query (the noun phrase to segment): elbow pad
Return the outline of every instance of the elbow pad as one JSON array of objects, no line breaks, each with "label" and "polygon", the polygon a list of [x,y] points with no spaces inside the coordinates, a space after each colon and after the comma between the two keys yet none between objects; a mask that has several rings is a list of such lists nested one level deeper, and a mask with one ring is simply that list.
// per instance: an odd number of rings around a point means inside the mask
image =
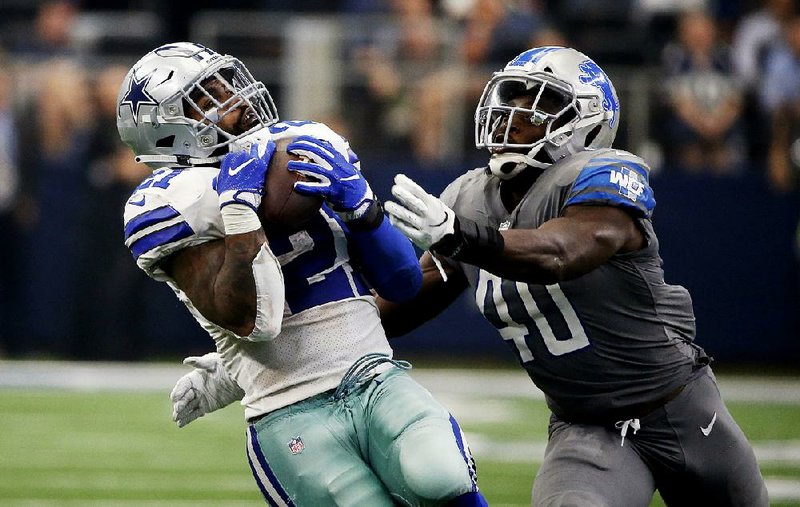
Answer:
[{"label": "elbow pad", "polygon": [[254,259],[252,266],[256,290],[256,312],[254,329],[250,334],[239,338],[248,341],[256,342],[269,341],[273,339],[280,333],[285,305],[285,290],[282,272],[279,262],[265,242]]}]

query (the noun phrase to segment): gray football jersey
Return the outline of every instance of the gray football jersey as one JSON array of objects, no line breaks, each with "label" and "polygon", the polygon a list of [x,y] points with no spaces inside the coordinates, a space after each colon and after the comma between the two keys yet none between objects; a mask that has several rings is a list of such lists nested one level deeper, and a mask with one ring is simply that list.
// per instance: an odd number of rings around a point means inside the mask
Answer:
[{"label": "gray football jersey", "polygon": [[703,350],[693,344],[695,324],[690,295],[684,287],[666,284],[664,280],[657,240],[650,219],[655,202],[649,183],[649,168],[641,158],[619,150],[607,149],[581,152],[557,162],[543,172],[514,211],[509,213],[500,201],[500,180],[483,168],[470,171],[451,183],[442,194],[442,198],[458,215],[497,229],[533,229],[563,214],[565,208],[576,204],[614,206],[627,210],[638,222],[648,244],[642,250],[616,255],[594,271],[575,279],[551,285],[536,285],[504,279],[471,265],[460,263],[473,288],[477,306],[512,349],[536,385],[546,394],[550,408],[564,420],[583,421],[609,420],[626,415],[635,407],[653,403],[688,381],[698,365],[708,363]]}]

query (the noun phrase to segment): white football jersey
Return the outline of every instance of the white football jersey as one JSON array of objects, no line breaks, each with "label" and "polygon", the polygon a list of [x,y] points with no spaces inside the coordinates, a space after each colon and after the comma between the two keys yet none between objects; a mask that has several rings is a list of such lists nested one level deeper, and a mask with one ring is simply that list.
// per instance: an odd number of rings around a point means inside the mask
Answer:
[{"label": "white football jersey", "polygon": [[[181,249],[224,238],[224,229],[214,183],[219,170],[213,167],[195,167],[187,169],[161,168],[136,188],[124,207],[125,241],[139,267],[156,280],[165,281],[214,340],[229,373],[246,393],[243,399],[246,419],[257,416],[337,387],[346,371],[359,357],[372,352],[392,354],[379,318],[377,307],[366,283],[351,265],[347,245],[347,235],[338,217],[325,206],[298,232],[283,235],[269,234],[269,247],[279,260],[284,277],[286,300],[281,333],[270,342],[248,342],[204,318],[171,278],[158,266],[161,260]],[[269,130],[247,137],[252,142],[263,141],[266,134],[274,139],[307,134],[325,138],[345,154],[351,153],[346,141],[323,124],[308,122],[289,122],[272,125]]]}]

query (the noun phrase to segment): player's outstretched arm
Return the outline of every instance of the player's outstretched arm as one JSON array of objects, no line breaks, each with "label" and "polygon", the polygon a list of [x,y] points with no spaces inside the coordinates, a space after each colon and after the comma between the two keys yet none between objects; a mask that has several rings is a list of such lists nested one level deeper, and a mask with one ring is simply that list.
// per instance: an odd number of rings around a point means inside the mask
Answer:
[{"label": "player's outstretched arm", "polygon": [[244,392],[228,374],[218,353],[209,353],[199,357],[193,356],[184,359],[184,364],[194,367],[194,370],[179,379],[173,389],[170,396],[173,406],[172,418],[180,428],[185,426],[196,419],[221,408],[225,407],[234,402],[242,399]]},{"label": "player's outstretched arm", "polygon": [[387,202],[386,209],[395,225],[419,247],[450,258],[478,266],[503,278],[531,283],[548,284],[575,278],[591,271],[610,259],[615,253],[634,250],[643,247],[644,239],[633,218],[622,209],[610,206],[587,206],[575,205],[567,207],[563,216],[549,221],[538,228],[501,231],[481,226],[470,220],[459,217],[439,199],[429,194],[407,177],[398,174],[392,192],[399,202]]},{"label": "player's outstretched arm", "polygon": [[224,240],[210,242],[181,250],[172,256],[164,267],[202,315],[214,323],[233,332],[241,338],[252,341],[270,340],[280,333],[285,298],[282,273],[279,263],[269,248],[257,212],[263,193],[267,167],[276,146],[271,142],[266,145],[254,145],[249,152],[236,152],[227,155],[222,163],[216,186],[226,235]]},{"label": "player's outstretched arm", "polygon": [[538,228],[502,231],[504,242],[504,250],[501,256],[487,259],[482,267],[502,277],[532,283],[548,284],[576,278],[592,271],[609,260],[615,254],[637,250],[645,246],[645,241],[634,219],[624,210],[611,206],[572,205],[566,208],[562,216],[548,221]]}]

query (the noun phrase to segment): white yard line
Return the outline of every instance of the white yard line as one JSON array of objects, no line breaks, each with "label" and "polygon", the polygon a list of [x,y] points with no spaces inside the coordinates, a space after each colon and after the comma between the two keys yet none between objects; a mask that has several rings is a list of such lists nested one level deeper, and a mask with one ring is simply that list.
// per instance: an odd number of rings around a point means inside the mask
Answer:
[{"label": "white yard line", "polygon": [[[189,367],[164,363],[126,363],[47,361],[18,361],[0,360],[0,387],[27,388],[57,388],[83,390],[155,390],[170,389],[178,378],[189,371]],[[503,396],[543,399],[543,395],[522,370],[415,369],[411,369],[412,376],[434,393],[483,397]],[[730,401],[749,401],[800,404],[800,378],[765,378],[752,376],[746,377],[719,375],[718,380],[723,396]]]},{"label": "white yard line", "polygon": [[161,390],[171,388],[179,377],[192,370],[186,366],[155,363],[124,363],[45,361],[0,361],[0,387],[9,388],[45,388],[92,391],[99,390]]}]

